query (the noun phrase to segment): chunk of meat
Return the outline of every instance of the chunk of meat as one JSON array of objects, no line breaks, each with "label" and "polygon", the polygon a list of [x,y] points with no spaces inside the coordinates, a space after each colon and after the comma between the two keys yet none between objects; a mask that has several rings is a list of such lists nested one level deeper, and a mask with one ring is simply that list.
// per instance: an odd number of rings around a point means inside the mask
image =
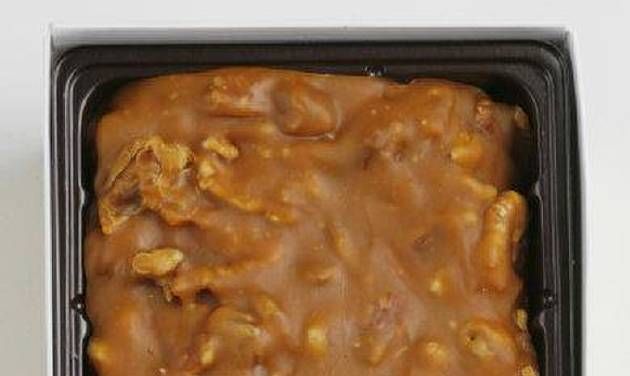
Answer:
[{"label": "chunk of meat", "polygon": [[195,193],[191,181],[191,165],[193,161],[193,154],[186,146],[175,144],[167,144],[159,136],[153,136],[135,141],[124,149],[112,166],[102,196],[99,201],[99,215],[102,231],[106,234],[110,234],[122,223],[145,208],[153,210],[159,213],[170,223],[179,223],[190,219],[197,207],[198,197]]}]

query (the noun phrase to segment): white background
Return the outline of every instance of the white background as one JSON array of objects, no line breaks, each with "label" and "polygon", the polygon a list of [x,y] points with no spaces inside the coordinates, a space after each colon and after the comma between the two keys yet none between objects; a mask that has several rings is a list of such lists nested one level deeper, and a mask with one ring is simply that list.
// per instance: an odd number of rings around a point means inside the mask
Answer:
[{"label": "white background", "polygon": [[269,26],[565,26],[573,32],[576,44],[580,99],[583,105],[582,131],[586,169],[587,248],[585,257],[586,273],[586,374],[590,376],[630,375],[630,222],[630,124],[630,105],[628,96],[630,59],[630,2],[621,0],[508,1],[390,0],[371,3],[367,1],[322,0],[307,2],[296,0],[261,0],[248,2],[235,0],[194,2],[182,0],[168,2],[119,0],[97,1],[55,1],[5,0],[0,6],[0,367],[5,375],[43,375],[45,356],[44,302],[43,135],[45,105],[44,66],[45,33],[50,22],[87,26],[130,25]]}]

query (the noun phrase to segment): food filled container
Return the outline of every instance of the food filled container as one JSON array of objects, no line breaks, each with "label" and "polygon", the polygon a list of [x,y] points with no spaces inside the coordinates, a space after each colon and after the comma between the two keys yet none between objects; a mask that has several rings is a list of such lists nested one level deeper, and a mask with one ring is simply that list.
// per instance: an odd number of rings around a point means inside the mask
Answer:
[{"label": "food filled container", "polygon": [[500,29],[466,30],[377,30],[298,29],[294,30],[265,30],[179,31],[155,30],[53,34],[51,57],[49,146],[50,194],[50,306],[52,375],[94,375],[86,356],[86,343],[91,331],[84,309],[83,295],[85,283],[82,254],[88,209],[94,200],[93,183],[96,166],[94,138],[96,121],[106,110],[113,93],[129,81],[168,73],[191,72],[226,66],[264,66],[323,73],[382,76],[402,82],[421,77],[441,78],[470,84],[481,88],[497,101],[521,106],[529,117],[533,132],[519,141],[515,157],[519,174],[518,189],[527,195],[530,212],[522,274],[525,284],[524,300],[530,316],[529,327],[542,376],[570,376],[582,374],[582,244],[581,179],[577,109],[569,34],[565,31],[545,29],[512,30]]}]

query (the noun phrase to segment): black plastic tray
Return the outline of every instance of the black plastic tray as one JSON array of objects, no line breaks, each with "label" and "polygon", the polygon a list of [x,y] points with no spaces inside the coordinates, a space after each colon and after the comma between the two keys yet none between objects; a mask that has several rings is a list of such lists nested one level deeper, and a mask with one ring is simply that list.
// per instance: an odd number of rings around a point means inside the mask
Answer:
[{"label": "black plastic tray", "polygon": [[527,194],[530,207],[527,253],[523,274],[526,284],[526,300],[530,316],[530,329],[543,376],[579,376],[582,372],[582,281],[581,204],[577,116],[571,59],[566,32],[530,32],[520,39],[491,38],[485,33],[484,39],[475,40],[468,34],[459,42],[452,34],[442,40],[384,40],[269,42],[252,44],[227,42],[187,45],[153,45],[81,46],[53,56],[52,70],[50,139],[52,258],[52,367],[54,376],[82,376],[94,374],[84,353],[90,327],[84,315],[82,294],[85,284],[82,262],[83,240],[88,212],[93,197],[94,157],[94,125],[114,91],[131,80],[167,73],[202,70],[220,66],[247,65],[282,67],[311,71],[363,75],[380,75],[402,81],[415,77],[436,77],[469,83],[482,88],[496,100],[521,105],[529,115],[533,129],[529,156],[520,162],[523,177],[519,187]]}]

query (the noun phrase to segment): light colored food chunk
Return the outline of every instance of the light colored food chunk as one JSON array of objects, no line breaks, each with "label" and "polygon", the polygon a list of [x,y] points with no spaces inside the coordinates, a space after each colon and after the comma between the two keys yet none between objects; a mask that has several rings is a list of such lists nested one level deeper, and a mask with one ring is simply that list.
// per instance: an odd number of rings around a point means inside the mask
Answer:
[{"label": "light colored food chunk", "polygon": [[423,341],[418,344],[418,348],[417,353],[421,364],[430,368],[435,368],[440,369],[444,368],[448,365],[449,359],[449,353],[446,347],[442,343],[435,341]]},{"label": "light colored food chunk", "polygon": [[501,194],[493,204],[487,209],[484,218],[483,232],[475,256],[475,262],[478,268],[483,287],[501,291],[507,287],[509,279],[514,276],[513,263],[513,252],[524,230],[526,211],[526,203],[522,196],[512,191],[508,191]]},{"label": "light colored food chunk", "polygon": [[538,374],[536,370],[531,366],[527,366],[523,368],[522,368],[520,372],[520,376],[538,376]]},{"label": "light colored food chunk", "polygon": [[262,210],[263,206],[262,202],[258,199],[236,193],[229,189],[221,183],[213,176],[211,175],[204,178],[202,176],[199,181],[200,188],[210,192],[218,198],[227,202],[237,208],[247,212],[258,212]]},{"label": "light colored food chunk", "polygon": [[95,362],[99,363],[99,366],[109,362],[111,357],[109,345],[105,343],[102,339],[92,338],[88,347],[88,352],[91,359]]},{"label": "light colored food chunk", "polygon": [[199,161],[198,168],[198,180],[202,189],[206,189],[202,185],[215,175],[217,171],[213,163],[210,159],[204,158]]},{"label": "light colored food chunk", "polygon": [[172,248],[162,248],[149,251],[140,252],[135,255],[132,260],[132,269],[138,276],[162,277],[173,272],[184,259],[184,255],[180,250]]},{"label": "light colored food chunk", "polygon": [[477,319],[467,322],[460,330],[460,340],[464,348],[480,360],[488,361],[492,360],[507,363],[514,363],[517,354],[516,345],[509,332],[499,325],[490,322],[486,320]]},{"label": "light colored food chunk", "polygon": [[210,337],[209,339],[203,342],[200,348],[200,362],[202,367],[206,368],[210,366],[215,362],[216,358],[216,354],[218,346],[218,340],[214,337]]},{"label": "light colored food chunk", "polygon": [[476,179],[472,177],[467,175],[462,175],[461,181],[471,192],[481,199],[486,200],[494,200],[497,196],[497,188],[491,185],[483,183]]},{"label": "light colored food chunk", "polygon": [[431,279],[429,285],[429,292],[438,297],[440,297],[444,295],[447,289],[448,285],[448,274],[446,270],[439,270]]},{"label": "light colored food chunk", "polygon": [[267,107],[266,103],[255,95],[256,87],[252,82],[241,76],[236,75],[230,76],[216,75],[210,78],[210,82],[208,86],[208,92],[205,98],[207,110],[214,115],[223,116],[246,117],[260,115],[264,113]]},{"label": "light colored food chunk", "polygon": [[260,293],[253,296],[253,305],[256,312],[263,320],[267,320],[272,319],[282,313],[277,303],[268,295],[263,293]]},{"label": "light colored food chunk", "polygon": [[228,141],[225,137],[215,136],[209,136],[204,140],[202,144],[203,148],[207,150],[215,153],[219,155],[227,160],[231,160],[236,159],[239,155],[239,149],[235,145]]},{"label": "light colored food chunk", "polygon": [[254,338],[260,335],[261,331],[259,327],[255,325],[256,320],[254,316],[248,313],[242,312],[234,308],[228,306],[224,306],[216,309],[210,317],[207,325],[211,332],[223,335],[231,339]]},{"label": "light colored food chunk", "polygon": [[322,357],[327,354],[329,345],[327,332],[328,330],[325,320],[319,316],[314,316],[306,324],[304,335],[304,347],[307,354],[316,357]]},{"label": "light colored food chunk", "polygon": [[527,312],[523,309],[517,309],[515,312],[515,322],[518,328],[522,331],[527,331],[527,325],[528,319]]},{"label": "light colored food chunk", "polygon": [[255,316],[231,306],[223,305],[215,309],[207,319],[204,332],[197,347],[196,364],[188,369],[193,374],[198,374],[202,371],[211,368],[221,370],[227,368],[233,370],[235,374],[244,374],[255,366],[257,358],[264,355],[267,347],[263,330],[258,324]]},{"label": "light colored food chunk", "polygon": [[100,222],[103,233],[111,234],[117,226],[126,221],[129,217],[138,214],[144,207],[158,212],[167,222],[178,223],[189,219],[197,197],[189,191],[190,187],[185,184],[187,176],[187,168],[193,161],[192,152],[187,147],[176,144],[167,144],[160,137],[155,136],[135,141],[124,149],[113,164],[104,187],[104,192],[98,204]]}]

